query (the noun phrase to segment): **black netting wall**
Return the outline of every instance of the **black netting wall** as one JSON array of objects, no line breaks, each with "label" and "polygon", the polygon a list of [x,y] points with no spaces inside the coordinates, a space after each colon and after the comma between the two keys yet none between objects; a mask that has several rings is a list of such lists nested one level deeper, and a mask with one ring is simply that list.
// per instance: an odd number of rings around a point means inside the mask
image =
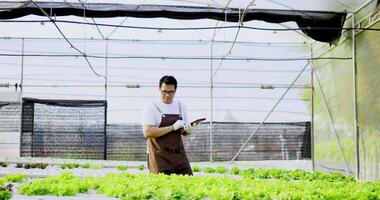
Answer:
[{"label": "black netting wall", "polygon": [[21,151],[21,156],[44,157],[75,158],[98,159],[105,159],[106,139],[105,135],[106,131],[105,120],[106,122],[106,109],[107,103],[103,101],[64,100],[50,100],[28,99],[23,99],[22,116]]},{"label": "black netting wall", "polygon": [[21,105],[18,103],[6,103],[0,102],[0,156],[19,156],[19,141],[20,117]]},{"label": "black netting wall", "polygon": [[[310,122],[301,122],[297,123],[266,123],[255,135],[237,158],[237,160],[283,160],[310,159]],[[146,160],[146,141],[143,136],[141,125],[122,125],[108,125],[107,128],[107,158],[114,160]],[[214,161],[229,161],[239,149],[245,141],[259,124],[257,123],[232,123],[214,122],[213,157]],[[183,137],[186,151],[190,161],[210,161],[209,123],[203,123],[196,128],[191,136]]]},{"label": "black netting wall", "polygon": [[142,127],[140,124],[112,124],[107,126],[107,158],[110,160],[132,160],[139,161],[146,160],[146,150],[147,152],[146,141],[143,136]]}]

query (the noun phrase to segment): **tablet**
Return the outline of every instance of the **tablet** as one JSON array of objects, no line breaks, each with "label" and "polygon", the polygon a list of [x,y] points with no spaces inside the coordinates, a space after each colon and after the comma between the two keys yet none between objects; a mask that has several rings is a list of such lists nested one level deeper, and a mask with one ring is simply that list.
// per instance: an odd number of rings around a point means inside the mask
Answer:
[{"label": "tablet", "polygon": [[196,124],[198,124],[203,121],[207,119],[205,118],[199,118],[201,119],[197,119],[191,122],[191,124],[192,126]]}]

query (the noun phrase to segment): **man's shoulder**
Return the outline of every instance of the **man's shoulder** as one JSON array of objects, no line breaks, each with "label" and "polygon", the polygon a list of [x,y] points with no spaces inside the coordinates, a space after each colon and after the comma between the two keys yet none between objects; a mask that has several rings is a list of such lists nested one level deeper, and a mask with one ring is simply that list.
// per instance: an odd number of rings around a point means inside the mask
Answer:
[{"label": "man's shoulder", "polygon": [[183,102],[179,101],[177,101],[176,105],[178,105],[182,108],[186,108],[186,106]]},{"label": "man's shoulder", "polygon": [[156,105],[155,101],[150,101],[152,102],[149,102],[144,105],[144,109],[142,110],[147,111],[153,111],[151,110],[155,109],[155,103]]},{"label": "man's shoulder", "polygon": [[183,106],[184,104],[182,101],[178,100],[173,100],[173,105],[178,106],[178,105]]},{"label": "man's shoulder", "polygon": [[159,110],[174,109],[174,108],[177,109],[179,107],[184,109],[186,108],[183,102],[182,102],[178,100],[173,100],[173,102],[169,105],[165,105],[162,101],[158,100],[154,100],[154,101],[149,102],[144,106],[144,110],[147,111],[155,111]]}]

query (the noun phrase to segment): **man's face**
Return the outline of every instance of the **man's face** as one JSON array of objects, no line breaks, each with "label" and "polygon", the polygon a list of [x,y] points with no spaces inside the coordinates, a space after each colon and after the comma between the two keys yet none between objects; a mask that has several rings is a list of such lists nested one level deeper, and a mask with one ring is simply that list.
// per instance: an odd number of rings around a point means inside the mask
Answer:
[{"label": "man's face", "polygon": [[172,103],[173,99],[175,95],[176,90],[174,86],[175,85],[169,85],[165,83],[164,83],[160,86],[162,87],[158,90],[160,90],[160,94],[161,100],[165,103],[169,104]]}]

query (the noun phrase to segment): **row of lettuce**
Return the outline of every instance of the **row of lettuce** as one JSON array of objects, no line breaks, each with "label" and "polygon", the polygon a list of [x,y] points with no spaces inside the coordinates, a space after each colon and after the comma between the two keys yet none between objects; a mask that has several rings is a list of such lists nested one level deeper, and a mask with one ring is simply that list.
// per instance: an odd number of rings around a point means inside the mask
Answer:
[{"label": "row of lettuce", "polygon": [[[76,163],[63,163],[58,166],[62,169],[72,169],[76,168],[93,169],[101,169],[104,167],[100,165],[86,163],[82,164]],[[49,164],[45,163],[17,163],[13,166],[16,168],[33,169],[45,169],[50,166]],[[115,167],[121,171],[125,171],[129,168],[128,167],[127,165],[120,165],[122,164],[118,165]],[[0,162],[0,167],[8,167],[9,165],[9,163],[5,162]],[[144,170],[145,168],[145,166],[141,164],[136,167],[140,170]]]},{"label": "row of lettuce", "polygon": [[[318,172],[311,173],[301,170],[295,170],[265,169],[250,169],[242,170],[237,167],[233,167],[230,169],[225,166],[220,166],[212,167],[208,166],[204,168],[197,166],[192,167],[193,172],[216,173],[223,174],[227,174],[240,175],[247,178],[270,179],[295,180],[327,180],[331,181],[344,180],[353,181],[355,177],[349,176],[344,176],[339,173],[326,174]],[[63,163],[59,165],[61,169],[72,169],[76,168],[93,169],[97,170],[104,167],[100,165],[95,165],[87,163],[82,164],[76,163]],[[50,165],[43,163],[18,163],[14,166],[17,168],[21,168],[22,167],[28,169],[39,168],[44,169]],[[121,171],[126,171],[130,166],[120,164],[115,166],[115,168]],[[141,164],[136,167],[140,171],[145,169],[145,166]],[[6,163],[2,163],[4,168],[9,165]]]},{"label": "row of lettuce", "polygon": [[[340,174],[326,174],[318,172],[307,172],[302,170],[254,169],[248,169],[242,170],[235,167],[224,171],[230,175],[216,176],[192,176],[162,175],[119,173],[110,173],[103,177],[87,176],[82,178],[74,175],[68,171],[56,176],[50,176],[46,178],[28,179],[28,176],[21,174],[8,175],[4,177],[0,178],[0,200],[10,199],[12,195],[10,182],[23,182],[17,191],[24,195],[40,195],[73,196],[79,193],[85,193],[89,190],[96,190],[98,194],[124,199],[211,199],[216,200],[235,199],[380,199],[380,183],[367,183],[357,182],[351,177],[344,176]],[[203,171],[212,170],[204,167]],[[221,170],[221,167],[213,170]]]}]

